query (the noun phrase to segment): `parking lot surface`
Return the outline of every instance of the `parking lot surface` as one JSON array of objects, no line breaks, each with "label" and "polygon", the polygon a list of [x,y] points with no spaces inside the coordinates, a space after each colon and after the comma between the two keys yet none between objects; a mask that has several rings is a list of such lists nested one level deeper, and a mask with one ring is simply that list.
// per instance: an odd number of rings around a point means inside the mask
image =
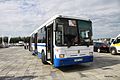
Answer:
[{"label": "parking lot surface", "polygon": [[59,68],[55,68],[51,65],[47,64],[48,65],[43,65],[41,61],[37,56],[33,56],[28,50],[24,50],[23,47],[10,47],[12,48],[8,48],[0,49],[0,80],[120,80],[120,55],[112,55],[109,53],[99,53],[95,52],[94,55],[94,62],[90,64],[84,64],[69,66]]}]

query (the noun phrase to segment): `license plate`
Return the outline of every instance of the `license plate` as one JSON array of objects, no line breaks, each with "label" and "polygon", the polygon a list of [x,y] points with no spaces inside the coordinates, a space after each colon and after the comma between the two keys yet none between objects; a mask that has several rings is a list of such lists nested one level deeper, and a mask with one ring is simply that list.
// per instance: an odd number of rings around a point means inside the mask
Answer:
[{"label": "license plate", "polygon": [[81,58],[79,59],[74,59],[74,63],[75,62],[83,61],[83,59]]}]

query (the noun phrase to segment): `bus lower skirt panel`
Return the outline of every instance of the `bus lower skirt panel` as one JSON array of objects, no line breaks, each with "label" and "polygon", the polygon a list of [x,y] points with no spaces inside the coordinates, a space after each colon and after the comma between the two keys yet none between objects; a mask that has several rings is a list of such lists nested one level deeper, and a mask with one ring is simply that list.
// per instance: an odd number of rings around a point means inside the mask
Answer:
[{"label": "bus lower skirt panel", "polygon": [[54,67],[58,67],[70,65],[73,65],[82,63],[93,62],[93,56],[85,56],[83,57],[70,58],[55,58],[54,61]]}]

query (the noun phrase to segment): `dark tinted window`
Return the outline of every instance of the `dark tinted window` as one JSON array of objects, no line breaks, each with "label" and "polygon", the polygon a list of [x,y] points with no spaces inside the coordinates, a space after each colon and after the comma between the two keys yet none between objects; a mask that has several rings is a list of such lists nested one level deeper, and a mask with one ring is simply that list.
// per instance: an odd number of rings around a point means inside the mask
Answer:
[{"label": "dark tinted window", "polygon": [[93,44],[92,41],[93,43],[92,38],[92,25],[91,21],[78,20],[70,19],[63,18],[59,18],[57,19],[56,20],[56,45],[89,45]]},{"label": "dark tinted window", "polygon": [[38,38],[37,36],[38,39],[38,43],[45,43],[46,39],[45,35],[46,37],[45,27],[41,28],[38,32],[38,36],[37,34]]}]

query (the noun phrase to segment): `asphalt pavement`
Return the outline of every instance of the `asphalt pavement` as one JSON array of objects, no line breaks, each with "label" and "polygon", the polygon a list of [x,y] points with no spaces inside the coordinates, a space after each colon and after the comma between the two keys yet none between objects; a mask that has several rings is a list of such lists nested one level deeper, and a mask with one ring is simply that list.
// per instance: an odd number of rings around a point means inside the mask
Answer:
[{"label": "asphalt pavement", "polygon": [[109,53],[99,53],[95,52],[94,55],[94,61],[93,63],[85,64],[75,65],[58,68],[54,68],[52,65],[46,64],[47,65],[42,64],[41,60],[36,56],[34,56],[27,50],[26,50],[22,47],[11,47],[9,48],[4,48],[0,49],[0,80],[120,80],[120,55],[112,55]]}]

